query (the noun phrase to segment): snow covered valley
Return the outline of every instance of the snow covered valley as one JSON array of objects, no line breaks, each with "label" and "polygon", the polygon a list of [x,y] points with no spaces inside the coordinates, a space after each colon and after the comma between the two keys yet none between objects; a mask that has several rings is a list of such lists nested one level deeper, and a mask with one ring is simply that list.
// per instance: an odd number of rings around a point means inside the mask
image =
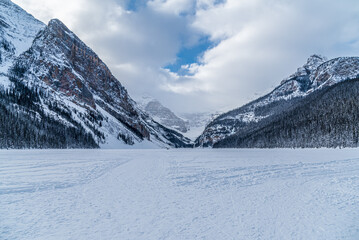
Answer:
[{"label": "snow covered valley", "polygon": [[54,150],[0,151],[0,239],[80,239],[142,239],[146,240],[171,239],[350,239],[359,239],[359,149],[279,150],[222,150],[204,149],[202,150]]}]

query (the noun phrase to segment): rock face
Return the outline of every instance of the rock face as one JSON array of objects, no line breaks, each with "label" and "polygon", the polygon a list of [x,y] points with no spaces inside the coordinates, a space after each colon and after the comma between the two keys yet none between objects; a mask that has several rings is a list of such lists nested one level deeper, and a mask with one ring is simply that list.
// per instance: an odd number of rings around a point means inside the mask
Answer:
[{"label": "rock face", "polygon": [[202,135],[197,138],[196,143],[197,146],[211,146],[233,135],[237,135],[244,130],[254,128],[274,115],[279,115],[286,111],[292,109],[299,100],[306,97],[319,90],[332,86],[345,80],[357,78],[359,71],[359,58],[355,57],[337,58],[328,61],[326,58],[318,55],[314,55],[309,58],[305,64],[289,77],[283,80],[279,86],[270,93],[244,106],[221,115],[208,125]]},{"label": "rock face", "polygon": [[352,79],[357,77],[359,73],[359,57],[341,57],[339,58],[333,59],[322,64],[309,76],[311,80],[313,89],[325,86],[329,86],[347,79]]},{"label": "rock face", "polygon": [[[191,147],[191,141],[175,131],[167,128],[156,122],[146,113],[139,109],[126,90],[97,55],[59,20],[51,20],[47,27],[7,0],[8,6],[4,6],[4,9],[14,9],[21,12],[25,17],[18,20],[18,24],[13,24],[21,36],[27,36],[23,49],[19,47],[14,52],[7,76],[10,80],[10,92],[21,85],[37,98],[38,115],[48,117],[62,125],[78,129],[91,135],[93,139],[100,147],[119,148],[131,145],[149,147]],[[15,26],[25,26],[26,24],[30,26],[24,27],[26,31],[21,35],[22,29]],[[42,117],[38,117],[37,121],[42,121]],[[26,52],[18,54],[22,49]],[[25,46],[31,40],[32,44]]]},{"label": "rock face", "polygon": [[297,78],[297,77],[311,75],[319,66],[329,60],[325,57],[320,55],[315,55],[317,54],[310,56],[307,61],[302,67],[298,68],[296,72],[287,78],[282,81],[281,84],[282,84],[290,80]]},{"label": "rock face", "polygon": [[159,123],[169,128],[174,129],[183,133],[186,133],[189,129],[188,122],[187,122],[183,119],[179,117],[168,108],[164,107],[159,101],[151,97],[146,96],[142,98],[142,99],[138,101],[140,107]]},{"label": "rock face", "polygon": [[[2,0],[0,3],[0,148],[95,148],[99,146],[91,134],[82,127],[79,123],[68,118],[67,124],[46,113],[42,106],[40,95],[40,91],[35,90],[14,78],[14,72],[21,74],[22,69],[13,64],[19,55],[30,47],[35,37],[40,30],[44,29],[46,25],[35,19],[19,7],[8,0]],[[55,116],[58,118],[62,117],[66,118],[67,114],[63,113],[59,113]],[[12,73],[7,73],[11,67]]]}]

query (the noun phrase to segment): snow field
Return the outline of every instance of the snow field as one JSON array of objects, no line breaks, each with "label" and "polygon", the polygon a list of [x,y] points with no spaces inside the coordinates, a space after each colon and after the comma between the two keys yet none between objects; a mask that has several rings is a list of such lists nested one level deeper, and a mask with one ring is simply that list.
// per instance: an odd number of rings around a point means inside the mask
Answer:
[{"label": "snow field", "polygon": [[0,239],[175,239],[359,239],[359,149],[331,150],[209,150],[96,150],[0,151]]}]

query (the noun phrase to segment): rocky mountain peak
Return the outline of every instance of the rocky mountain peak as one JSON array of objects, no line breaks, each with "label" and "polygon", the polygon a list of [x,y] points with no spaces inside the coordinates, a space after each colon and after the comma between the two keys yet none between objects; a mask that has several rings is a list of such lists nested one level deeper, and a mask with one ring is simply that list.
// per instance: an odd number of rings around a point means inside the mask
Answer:
[{"label": "rocky mountain peak", "polygon": [[328,58],[324,56],[317,54],[313,54],[315,55],[311,55],[307,60],[307,63],[303,66],[304,68],[309,70],[311,73],[314,69],[315,70],[322,64],[327,61],[328,61]]},{"label": "rocky mountain peak", "polygon": [[[113,75],[109,69],[96,54],[60,21],[56,19],[50,21],[47,27],[37,35],[31,48],[19,58],[18,64],[22,66],[27,66],[29,75],[27,81],[35,76],[35,81],[44,83],[52,89],[65,95],[72,98],[77,104],[82,105],[84,104],[93,109],[100,107],[107,111],[113,112],[119,120],[128,124],[139,133],[141,137],[149,138],[149,132],[144,126],[133,119],[139,116],[133,100],[129,97],[127,91]],[[122,112],[118,115],[116,112]]]},{"label": "rocky mountain peak", "polygon": [[66,31],[70,32],[70,31],[64,23],[58,19],[54,18],[56,19],[51,19],[48,24],[48,27],[53,28],[57,28],[62,29]]},{"label": "rocky mountain peak", "polygon": [[359,73],[359,57],[340,57],[328,61],[324,63],[317,67],[315,71],[313,71],[310,77],[313,87],[318,87],[329,86],[347,79],[353,79],[357,77]]},{"label": "rocky mountain peak", "polygon": [[54,19],[50,20],[47,26],[48,31],[57,38],[62,40],[64,44],[69,45],[75,44],[78,45],[86,45],[70,30],[69,30],[67,26],[62,22],[58,19]]},{"label": "rocky mountain peak", "polygon": [[321,55],[317,54],[312,54],[307,60],[305,64],[301,67],[299,67],[295,73],[291,75],[287,78],[282,81],[281,84],[283,84],[288,81],[291,80],[295,79],[298,77],[308,76],[316,70],[319,66],[329,60],[325,57]]}]

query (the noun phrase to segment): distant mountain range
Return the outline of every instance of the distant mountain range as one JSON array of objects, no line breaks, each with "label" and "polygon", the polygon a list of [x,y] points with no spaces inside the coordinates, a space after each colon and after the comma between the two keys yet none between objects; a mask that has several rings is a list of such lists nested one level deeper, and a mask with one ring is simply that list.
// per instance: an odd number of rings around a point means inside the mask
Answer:
[{"label": "distant mountain range", "polygon": [[197,113],[180,113],[181,118],[185,119],[188,124],[188,130],[184,135],[194,141],[205,129],[208,124],[212,122],[215,118],[219,116],[221,114],[218,112],[213,113],[211,112],[199,112]]},{"label": "distant mountain range", "polygon": [[289,77],[283,80],[280,85],[268,94],[239,108],[223,114],[210,123],[196,141],[196,146],[231,147],[261,148],[284,147],[358,147],[358,122],[359,112],[358,77],[359,71],[359,57],[346,57],[329,60],[319,55],[313,55],[308,59],[306,64]]},{"label": "distant mountain range", "polygon": [[202,133],[208,123],[210,123],[220,113],[211,113],[207,112],[197,113],[181,113],[177,115],[173,111],[166,107],[158,100],[148,95],[147,95],[137,100],[138,105],[142,110],[146,112],[154,119],[161,124],[169,128],[180,132],[187,137],[194,140]]},{"label": "distant mountain range", "polygon": [[142,110],[146,112],[154,119],[158,122],[167,127],[179,131],[183,133],[186,133],[189,129],[189,122],[179,117],[173,112],[168,108],[164,106],[156,99],[152,97],[148,96],[143,96],[141,100],[137,100],[138,105]]},{"label": "distant mountain range", "polygon": [[0,148],[9,148],[119,148],[131,146],[138,147],[192,147],[191,141],[179,133],[160,124],[139,108],[129,95],[126,90],[97,55],[59,20],[51,20],[47,26],[39,21],[9,0],[1,0],[0,5],[0,113]]}]

